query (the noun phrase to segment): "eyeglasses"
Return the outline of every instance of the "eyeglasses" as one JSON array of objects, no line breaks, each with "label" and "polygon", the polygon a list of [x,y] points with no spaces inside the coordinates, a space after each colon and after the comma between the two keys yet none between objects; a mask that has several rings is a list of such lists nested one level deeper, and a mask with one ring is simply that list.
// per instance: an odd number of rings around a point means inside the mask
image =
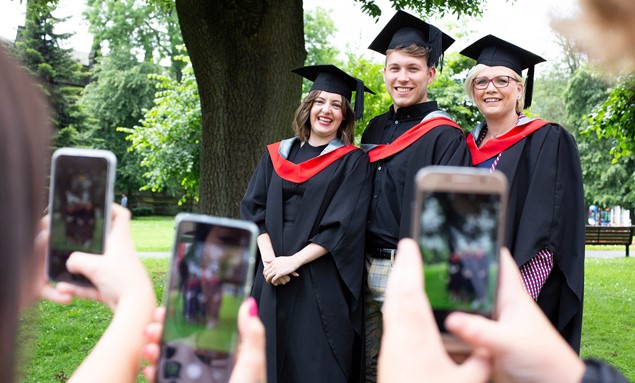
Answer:
[{"label": "eyeglasses", "polygon": [[511,80],[515,81],[519,81],[510,76],[499,76],[492,78],[482,77],[478,77],[474,79],[473,84],[474,89],[484,90],[488,87],[490,82],[497,88],[504,88],[508,86]]}]

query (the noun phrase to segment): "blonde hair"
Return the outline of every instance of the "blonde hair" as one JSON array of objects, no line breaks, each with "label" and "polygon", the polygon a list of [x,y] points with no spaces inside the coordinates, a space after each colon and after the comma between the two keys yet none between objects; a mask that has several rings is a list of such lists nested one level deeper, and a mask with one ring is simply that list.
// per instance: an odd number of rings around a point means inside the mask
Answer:
[{"label": "blonde hair", "polygon": [[[464,87],[467,94],[474,103],[475,99],[473,84],[474,80],[489,66],[482,64],[478,64],[470,70],[466,79],[464,83]],[[515,72],[510,76],[523,85],[523,90],[520,97],[516,102],[516,113],[520,113],[523,111],[525,103],[525,90],[524,81],[522,77]]]},{"label": "blonde hair", "polygon": [[598,61],[607,69],[616,73],[622,70],[635,71],[635,11],[635,0],[579,0],[581,13],[574,18],[552,20],[552,27],[559,32],[570,38],[576,47],[584,51],[592,58]]}]

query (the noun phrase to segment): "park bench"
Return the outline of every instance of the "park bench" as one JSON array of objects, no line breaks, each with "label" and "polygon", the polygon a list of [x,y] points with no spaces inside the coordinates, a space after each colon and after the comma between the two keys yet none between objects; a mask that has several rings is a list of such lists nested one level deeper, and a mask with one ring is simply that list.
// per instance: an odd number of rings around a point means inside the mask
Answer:
[{"label": "park bench", "polygon": [[635,226],[585,226],[585,244],[602,245],[624,245],[626,248],[626,257],[629,257],[629,247],[632,242],[635,230]]}]

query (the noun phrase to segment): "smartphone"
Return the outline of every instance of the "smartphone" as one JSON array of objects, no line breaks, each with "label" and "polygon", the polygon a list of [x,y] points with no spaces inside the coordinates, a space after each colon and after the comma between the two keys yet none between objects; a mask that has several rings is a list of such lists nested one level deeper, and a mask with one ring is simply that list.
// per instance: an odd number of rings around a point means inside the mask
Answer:
[{"label": "smartphone", "polygon": [[452,352],[470,352],[469,347],[448,333],[444,324],[446,318],[453,310],[475,313],[491,319],[494,308],[498,283],[499,257],[504,235],[504,223],[507,200],[507,180],[502,172],[476,168],[432,166],[420,170],[416,176],[415,214],[413,214],[413,238],[417,239],[423,257],[425,289],[433,310],[435,318],[447,348]]},{"label": "smartphone", "polygon": [[176,235],[165,297],[166,314],[160,348],[160,355],[155,383],[228,382],[232,370],[237,336],[237,319],[239,306],[251,289],[258,231],[257,226],[253,222],[195,214],[180,213],[176,217]]},{"label": "smartphone", "polygon": [[113,189],[115,176],[116,158],[112,152],[105,150],[69,148],[60,148],[53,153],[51,164],[49,200],[50,233],[48,247],[46,267],[48,280],[58,282],[63,281],[85,286],[92,286],[91,282],[82,275],[71,273],[66,269],[66,262],[72,252],[79,251],[96,254],[103,254],[106,236],[108,232],[111,218],[111,205],[114,199]]}]

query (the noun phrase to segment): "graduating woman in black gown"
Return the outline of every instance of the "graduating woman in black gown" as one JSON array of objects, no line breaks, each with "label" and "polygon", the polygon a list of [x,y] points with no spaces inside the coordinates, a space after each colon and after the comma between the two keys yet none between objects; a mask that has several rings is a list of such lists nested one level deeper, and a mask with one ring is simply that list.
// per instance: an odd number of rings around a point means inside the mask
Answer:
[{"label": "graduating woman in black gown", "polygon": [[[545,59],[489,34],[464,49],[461,54],[477,60],[477,64],[471,71],[465,83],[465,89],[486,119],[466,138],[474,166],[502,171],[507,177],[510,185],[505,244],[510,250],[519,266],[525,287],[560,333],[575,351],[579,353],[581,333],[584,277],[584,228],[585,214],[581,168],[577,146],[571,134],[558,124],[527,117],[521,111],[531,104],[534,65]],[[526,90],[521,75],[523,69],[528,69]]]},{"label": "graduating woman in black gown", "polygon": [[[253,294],[259,304],[259,314],[266,328],[267,366],[267,382],[356,382],[360,380],[361,362],[361,340],[363,301],[361,296],[364,265],[364,234],[370,195],[369,162],[365,153],[353,145],[355,118],[361,116],[365,88],[362,82],[331,65],[322,65],[295,69],[295,73],[314,81],[312,88],[297,110],[294,120],[295,137],[268,146],[252,177],[241,205],[241,217],[259,224],[261,233],[257,240],[261,258],[256,271]],[[353,89],[356,93],[356,113],[349,102]]]}]

